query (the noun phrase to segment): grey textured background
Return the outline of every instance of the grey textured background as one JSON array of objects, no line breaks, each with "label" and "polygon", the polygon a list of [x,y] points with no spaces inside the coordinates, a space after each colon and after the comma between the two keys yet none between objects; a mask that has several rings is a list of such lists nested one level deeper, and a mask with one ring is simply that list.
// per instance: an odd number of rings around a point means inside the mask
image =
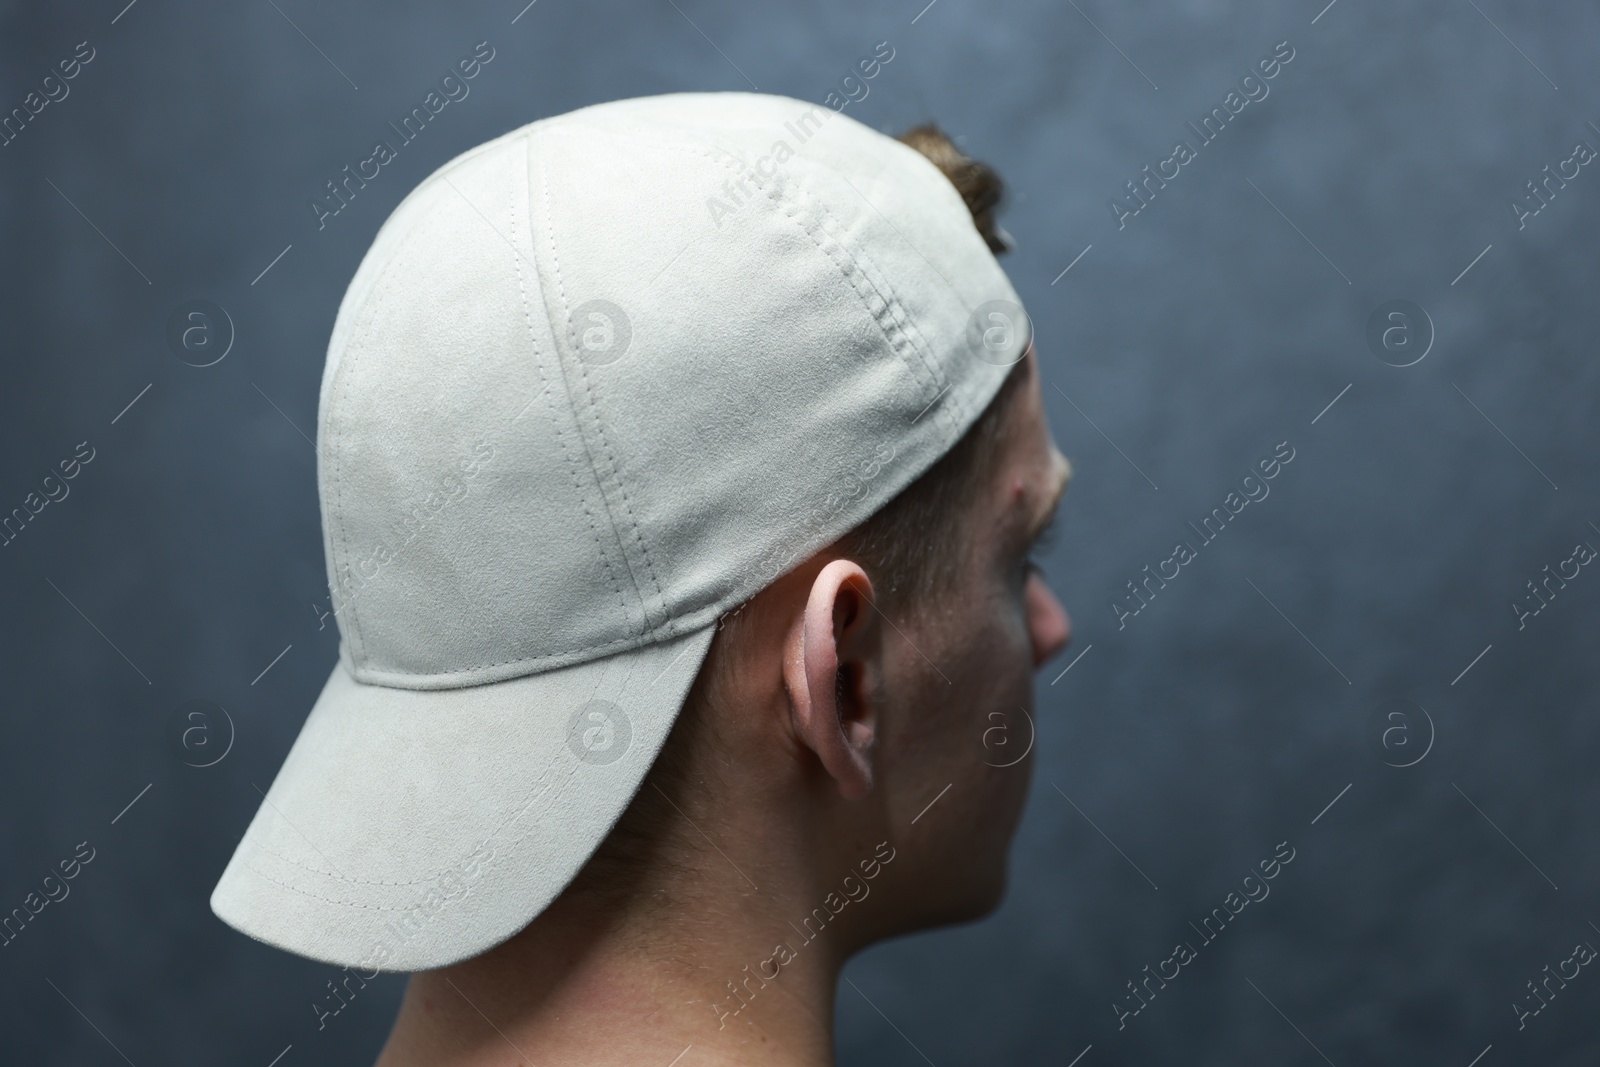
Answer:
[{"label": "grey textured background", "polygon": [[[855,60],[888,39],[897,55],[848,113],[889,132],[931,116],[1004,173],[1014,196],[1003,219],[1020,246],[1004,263],[1036,320],[1055,435],[1078,468],[1047,569],[1077,622],[1074,648],[1039,680],[1038,766],[1004,908],[986,922],[881,945],[851,963],[839,1000],[839,1057],[844,1064],[1147,1063],[1593,1064],[1600,979],[1584,973],[1520,1033],[1510,1004],[1582,939],[1597,943],[1596,609],[1600,580],[1588,567],[1520,633],[1508,604],[1581,539],[1599,547],[1595,269],[1600,172],[1590,165],[1519,233],[1510,198],[1581,139],[1600,147],[1600,12],[1591,4],[1429,3],[970,3],[539,2],[512,24],[521,3],[315,5],[302,0],[218,5],[11,5],[0,18],[0,107],[9,110],[85,38],[98,55],[1,157],[0,511],[12,508],[85,438],[97,457],[0,557],[5,735],[0,747],[0,910],[14,908],[83,839],[97,850],[70,890],[0,951],[0,1062],[264,1065],[292,1043],[280,1066],[368,1062],[387,1031],[401,980],[378,981],[320,1033],[310,1008],[330,970],[254,944],[214,919],[205,899],[336,657],[311,605],[326,596],[309,431],[336,303],[379,223],[416,181],[461,150],[533,119],[625,95],[758,87],[820,102]],[[498,52],[471,87],[320,233],[305,202],[480,39]],[[1297,56],[1200,157],[1119,232],[1106,203],[1282,39]],[[1222,536],[1120,631],[1108,603],[1283,440],[1297,456]],[[1283,840],[1297,858],[1157,999],[1119,1031],[1113,1002]],[[193,297],[223,304],[238,329],[229,358],[202,370],[179,363],[162,338],[168,312]],[[1428,357],[1406,369],[1380,363],[1363,340],[1368,313],[1394,297],[1424,305],[1438,333]],[[203,771],[179,762],[172,709],[193,698],[226,706],[238,733],[228,759]],[[1436,734],[1427,758],[1405,770],[1383,764],[1422,746],[1382,748],[1363,727],[1390,698],[1426,707]]]}]

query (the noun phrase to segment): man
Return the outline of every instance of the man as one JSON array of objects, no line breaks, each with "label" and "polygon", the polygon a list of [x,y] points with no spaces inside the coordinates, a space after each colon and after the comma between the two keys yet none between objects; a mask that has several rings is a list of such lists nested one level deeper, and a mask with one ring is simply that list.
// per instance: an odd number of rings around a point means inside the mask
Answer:
[{"label": "man", "polygon": [[215,912],[244,933],[343,968],[329,986],[353,991],[380,969],[417,972],[379,1064],[830,1064],[836,976],[852,952],[890,935],[985,915],[1002,897],[1006,851],[1027,789],[1032,733],[1030,672],[1069,641],[1069,621],[1029,557],[1069,476],[1047,430],[1028,323],[996,262],[998,179],[927,126],[894,141],[844,117],[783,97],[721,92],[622,100],[536,123],[468,152],[429,178],[394,211],[356,274],[334,327],[319,406],[319,485],[342,657],[211,900]]}]

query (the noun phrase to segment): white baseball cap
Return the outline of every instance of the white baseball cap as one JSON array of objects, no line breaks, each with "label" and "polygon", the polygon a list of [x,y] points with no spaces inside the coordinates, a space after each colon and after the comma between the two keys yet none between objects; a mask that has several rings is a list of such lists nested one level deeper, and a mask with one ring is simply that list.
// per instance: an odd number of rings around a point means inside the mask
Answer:
[{"label": "white baseball cap", "polygon": [[878,510],[956,444],[1030,343],[1026,315],[954,186],[919,152],[830,109],[786,97],[733,92],[675,94],[617,101],[534,122],[460,155],[421,182],[384,223],[343,298],[330,341],[318,408],[318,476],[328,571],[341,639],[340,659],[210,899],[215,914],[252,938],[338,966],[404,971],[437,968],[477,954],[517,933],[565,888],[626,808],[666,738],[723,615]]}]

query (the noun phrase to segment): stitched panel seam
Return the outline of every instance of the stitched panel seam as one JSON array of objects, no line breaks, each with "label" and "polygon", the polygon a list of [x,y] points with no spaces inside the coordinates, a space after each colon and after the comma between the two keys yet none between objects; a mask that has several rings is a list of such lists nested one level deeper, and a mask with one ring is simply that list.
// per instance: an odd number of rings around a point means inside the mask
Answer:
[{"label": "stitched panel seam", "polygon": [[[945,390],[949,383],[920,324],[899,298],[895,284],[886,271],[882,269],[863,247],[852,253],[863,274],[889,293],[889,312],[905,335],[909,346],[916,352],[931,379],[936,396]],[[823,226],[835,231],[834,238],[842,244],[843,227],[830,211],[819,202],[809,205],[817,212]],[[945,281],[954,299],[970,314],[961,295]],[[927,258],[902,234],[901,238],[921,258]],[[877,213],[877,208],[858,191],[868,206]],[[952,429],[960,430],[959,421]]]},{"label": "stitched panel seam", "polygon": [[[599,528],[587,494],[582,487],[578,464],[567,444],[559,411],[555,407],[554,386],[545,373],[543,362],[539,357],[539,345],[526,285],[515,243],[516,202],[513,196],[511,213],[512,257],[530,342],[535,350],[534,366],[544,386],[542,391],[550,394],[549,405],[553,428],[572,477],[574,490],[579,496],[605,574],[615,592],[625,621],[628,616],[627,600],[601,539]],[[514,659],[446,673],[456,673],[504,665],[518,660]],[[534,228],[531,206],[531,191],[524,187],[529,197],[530,216],[529,220],[530,250],[533,244]],[[528,156],[532,154],[530,145],[525,141],[522,174],[526,181]],[[555,372],[561,376],[563,391],[568,389],[557,351]],[[587,650],[583,648],[574,648],[535,659]]]},{"label": "stitched panel seam", "polygon": [[[942,377],[938,365],[931,357],[932,349],[915,320],[900,301],[890,278],[862,246],[848,252],[851,259],[875,276],[873,285],[888,290],[897,322],[917,334],[917,341],[910,342],[935,384],[942,387]],[[843,227],[825,205],[813,198],[801,183],[781,172],[774,174],[771,180],[777,192],[794,203],[815,212],[820,225],[841,248],[845,244]],[[938,273],[955,299],[965,308],[965,302],[961,295],[909,240],[900,234],[902,240]],[[848,183],[863,202],[899,234],[898,230],[869,199],[842,175],[837,175]],[[748,163],[727,149],[717,145],[715,150],[724,152],[748,171],[753,169]],[[769,198],[777,201],[778,197],[769,193]]]},{"label": "stitched panel seam", "polygon": [[[856,251],[846,251],[842,242],[822,225],[825,217],[837,229],[838,225],[819,204],[785,193],[785,188],[796,184],[780,175],[757,187],[831,260],[861,301],[890,346],[922,388],[924,399],[938,394],[940,377],[931,368],[930,361],[900,324],[900,317],[909,318],[894,295],[882,292],[877,284],[883,273]],[[706,152],[695,151],[731,173],[736,173],[728,161]],[[876,310],[872,307],[874,297],[882,306]],[[843,261],[848,261],[853,269],[846,272]],[[866,266],[871,266],[874,277],[868,275]]]},{"label": "stitched panel seam", "polygon": [[[650,551],[633,513],[627,490],[614,456],[594,399],[592,386],[585,365],[578,359],[578,373],[583,383],[587,405],[596,436],[603,451],[610,477],[617,487],[627,519],[627,526],[644,564],[646,573],[655,591],[655,606],[660,617],[665,618],[669,615]],[[566,296],[554,239],[554,226],[550,225],[546,237],[571,350],[576,354],[578,346]],[[649,631],[651,623],[645,604],[645,594],[633,569],[633,564],[624,549],[624,558],[634,579],[635,590],[639,594],[642,618],[641,632]],[[602,500],[612,521],[613,531],[621,547],[622,537],[602,483]],[[548,217],[551,211],[549,193],[548,172],[541,169],[541,187]],[[603,476],[585,439],[585,447],[597,482],[602,481]],[[574,409],[575,418],[581,417]],[[562,362],[558,351],[557,360]]]},{"label": "stitched panel seam", "polygon": [[[588,439],[582,430],[582,413],[578,409],[578,398],[574,397],[573,390],[567,389],[566,400],[573,416],[574,426],[578,426],[578,441],[589,463],[589,471],[600,491],[600,504],[605,510],[606,520],[611,526],[611,534],[622,553],[622,563],[627,566],[627,571],[640,607],[640,633],[650,632],[650,613],[645,605],[645,592],[640,585],[637,574],[622,541],[622,534],[619,530],[609,494],[605,490],[605,484]],[[555,253],[555,226],[548,226],[544,239],[554,270],[558,299],[562,305],[562,319],[565,323],[570,317],[566,303],[566,289],[562,279],[562,269]],[[550,179],[545,167],[541,166],[539,183],[547,219],[550,215]],[[562,373],[563,382],[566,378],[566,363],[557,345],[555,362]],[[552,333],[556,332],[552,322]],[[651,580],[655,576],[651,570]]]},{"label": "stitched panel seam", "polygon": [[[894,299],[877,290],[877,282],[863,274],[861,281],[852,280],[851,275],[857,271],[845,270],[845,260],[852,266],[863,262],[873,268],[873,273],[880,279],[885,276],[867,256],[843,251],[843,244],[831,233],[826,234],[826,245],[796,210],[796,203],[773,188],[779,185],[801,187],[781,174],[769,180],[769,187],[757,187],[788,216],[816,247],[836,265],[841,275],[852,287],[894,352],[923,387],[925,397],[942,388],[940,375],[933,369],[934,363],[899,326],[901,318],[911,322],[909,313]],[[747,169],[752,169],[735,154],[722,146],[714,146],[710,151],[673,142],[665,142],[632,132],[632,139],[659,149],[706,159],[739,177],[730,163],[730,159]],[[807,199],[803,205],[828,219],[839,230],[838,224],[820,206]],[[874,310],[871,299],[875,297],[886,305],[885,310]],[[906,349],[916,354],[915,361],[906,355]],[[722,152],[728,159],[718,158],[713,152]],[[960,301],[960,294],[952,289],[952,295]],[[887,310],[887,305],[895,305],[893,312]]]}]

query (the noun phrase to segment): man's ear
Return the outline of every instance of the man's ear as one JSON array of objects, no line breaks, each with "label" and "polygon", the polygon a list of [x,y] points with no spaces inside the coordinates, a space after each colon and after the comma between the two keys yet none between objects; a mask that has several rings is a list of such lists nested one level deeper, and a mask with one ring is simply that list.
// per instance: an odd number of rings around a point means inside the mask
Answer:
[{"label": "man's ear", "polygon": [[879,726],[877,692],[881,669],[881,629],[878,612],[872,601],[872,584],[861,567],[848,560],[833,560],[813,580],[803,615],[796,621],[785,643],[784,679],[790,698],[797,737],[815,753],[846,799],[860,799],[871,791],[874,779],[872,753]]}]

